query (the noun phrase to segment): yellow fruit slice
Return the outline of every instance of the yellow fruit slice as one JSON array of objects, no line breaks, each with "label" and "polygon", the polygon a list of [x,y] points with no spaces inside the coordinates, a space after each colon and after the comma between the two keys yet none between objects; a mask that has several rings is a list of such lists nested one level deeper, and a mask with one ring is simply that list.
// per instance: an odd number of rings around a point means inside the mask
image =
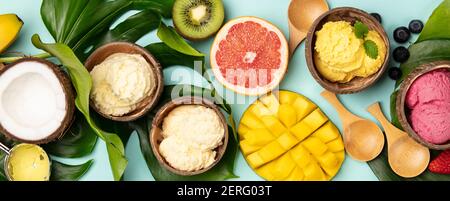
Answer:
[{"label": "yellow fruit slice", "polygon": [[279,106],[280,105],[278,99],[275,95],[276,94],[270,94],[260,98],[259,100],[265,105],[272,114],[277,114]]},{"label": "yellow fruit slice", "polygon": [[335,176],[339,170],[344,160],[345,156],[344,145],[339,131],[336,127],[317,106],[308,99],[303,96],[293,92],[287,91],[279,91],[267,95],[260,98],[247,109],[242,117],[238,130],[240,138],[240,146],[243,154],[250,167],[254,169],[257,174],[267,180],[283,181],[286,180],[292,181],[311,180],[329,180]]},{"label": "yellow fruit slice", "polygon": [[299,181],[304,180],[304,174],[302,169],[296,166],[294,170],[291,173],[285,180],[288,181]]},{"label": "yellow fruit slice", "polygon": [[267,129],[269,129],[274,136],[278,136],[282,134],[282,133],[286,131],[286,127],[282,124],[278,118],[274,116],[262,116],[261,119],[264,124],[265,125]]},{"label": "yellow fruit slice", "polygon": [[296,120],[297,116],[295,110],[291,105],[287,104],[281,104],[278,111],[278,117],[284,125],[286,127],[291,127],[298,121]]},{"label": "yellow fruit slice", "polygon": [[1,53],[7,49],[16,39],[23,25],[23,22],[17,15],[13,14],[3,14],[5,15],[0,15],[0,53]]}]

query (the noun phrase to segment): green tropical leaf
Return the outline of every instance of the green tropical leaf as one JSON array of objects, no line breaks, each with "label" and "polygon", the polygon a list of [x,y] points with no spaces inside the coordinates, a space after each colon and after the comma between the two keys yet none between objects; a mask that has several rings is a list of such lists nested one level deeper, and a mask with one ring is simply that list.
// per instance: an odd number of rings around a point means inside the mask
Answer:
[{"label": "green tropical leaf", "polygon": [[164,68],[176,65],[180,65],[189,67],[193,69],[196,67],[194,62],[202,62],[203,65],[204,63],[204,56],[194,56],[181,53],[169,47],[169,46],[162,42],[158,43],[154,43],[147,46],[145,48],[153,54],[161,64]]},{"label": "green tropical leaf", "polygon": [[32,40],[34,46],[47,52],[58,58],[61,62],[68,70],[73,85],[77,93],[75,103],[78,109],[85,117],[88,123],[94,131],[106,144],[111,167],[115,181],[120,180],[127,165],[127,161],[123,144],[120,137],[116,134],[103,131],[97,126],[91,117],[89,107],[89,96],[92,85],[92,81],[89,72],[77,58],[71,49],[67,45],[59,43],[53,44],[46,44],[42,43],[38,35],[33,35]]},{"label": "green tropical leaf", "polygon": [[415,42],[417,43],[428,40],[445,39],[450,39],[450,0],[444,0],[433,12],[429,19],[428,20],[417,41]]},{"label": "green tropical leaf", "polygon": [[162,21],[159,27],[157,34],[160,39],[168,46],[174,50],[175,50],[183,54],[194,56],[198,56],[200,57],[204,56],[204,54],[198,51],[187,43],[174,29],[175,28],[171,27],[166,26]]},{"label": "green tropical leaf", "polygon": [[73,158],[84,157],[92,152],[96,144],[97,138],[98,138],[94,131],[87,122],[80,112],[76,112],[75,119],[68,131],[65,134],[62,139],[48,144],[44,145],[43,146],[47,153],[56,156],[66,158]]},{"label": "green tropical leaf", "polygon": [[398,128],[403,130],[403,129],[399,121],[398,116],[396,110],[396,103],[398,92],[398,90],[397,90],[393,92],[390,97],[390,112],[391,120],[392,124]]},{"label": "green tropical leaf", "polygon": [[4,165],[5,155],[6,157],[5,153],[1,152],[0,153],[0,181],[8,181],[7,177],[6,177],[4,169],[4,166],[3,163]]},{"label": "green tropical leaf", "polygon": [[[4,162],[5,156],[6,156],[4,152],[0,151],[0,181],[7,181],[7,178],[4,171]],[[11,148],[12,147],[17,143],[15,142],[10,139],[5,137],[6,136],[0,133],[0,142],[2,143],[6,146]]]},{"label": "green tropical leaf", "polygon": [[116,133],[121,139],[124,145],[126,145],[133,131],[134,130],[130,127],[128,123],[124,122],[118,122],[107,119],[96,113],[91,113],[91,116],[97,125],[103,129],[105,131],[111,133]]},{"label": "green tropical leaf", "polygon": [[410,56],[408,60],[404,63],[399,66],[402,72],[402,76],[396,83],[396,89],[406,77],[410,73],[417,67],[422,64],[434,61],[443,60],[450,60],[450,40],[428,40],[418,43],[414,44],[409,47]]},{"label": "green tropical leaf", "polygon": [[120,41],[135,42],[148,33],[158,28],[161,21],[161,15],[151,10],[146,10],[131,16],[124,21],[119,24],[113,29],[104,34],[100,40],[99,38],[99,43],[94,46],[98,47],[107,43],[116,41]]},{"label": "green tropical leaf", "polygon": [[63,43],[73,48],[74,52],[78,52],[79,48],[86,47],[87,41],[92,40],[109,28],[113,22],[130,9],[132,2],[127,0],[115,0],[111,1],[105,0],[66,0],[62,1],[56,0],[43,0],[41,11],[41,15],[47,28],[58,43]]},{"label": "green tropical leaf", "polygon": [[76,181],[80,179],[89,169],[93,163],[93,160],[90,160],[85,163],[78,165],[69,165],[53,160],[52,163],[50,180],[53,181]]},{"label": "green tropical leaf", "polygon": [[170,86],[166,86],[163,92],[161,100],[169,100],[177,97],[190,96],[198,96],[206,98],[210,100],[211,100],[228,114],[231,115],[231,108],[229,104],[227,104],[226,100],[221,97],[220,95],[216,94],[214,90],[207,89],[199,87],[192,85],[168,85]]},{"label": "green tropical leaf", "polygon": [[[62,43],[68,45],[82,61],[88,56],[85,52],[99,43],[99,39],[110,41],[114,39],[134,42],[139,35],[144,35],[143,31],[147,30],[147,33],[151,31],[157,21],[160,17],[155,18],[154,14],[166,16],[170,16],[173,0],[63,0],[43,0],[41,8],[41,15],[45,25],[57,43]],[[126,13],[132,10],[141,10],[134,16],[113,32],[110,32],[110,28],[115,21]],[[126,29],[132,27],[129,25],[137,25],[127,32]],[[146,20],[146,16],[151,17]]]},{"label": "green tropical leaf", "polygon": [[148,9],[156,10],[158,12],[163,16],[167,18],[170,18],[172,15],[172,11],[173,5],[175,0],[131,0],[133,3],[133,8],[137,10]]}]

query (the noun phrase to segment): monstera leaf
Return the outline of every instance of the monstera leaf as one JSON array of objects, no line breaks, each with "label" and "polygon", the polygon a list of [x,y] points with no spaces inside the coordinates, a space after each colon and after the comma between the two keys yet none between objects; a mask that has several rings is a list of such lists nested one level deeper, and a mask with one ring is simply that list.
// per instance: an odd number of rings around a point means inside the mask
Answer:
[{"label": "monstera leaf", "polygon": [[[82,61],[86,58],[85,52],[88,48],[97,44],[99,39],[107,38],[112,34],[117,34],[114,32],[109,32],[110,28],[115,21],[124,14],[129,11],[138,9],[145,13],[141,15],[137,14],[129,19],[135,24],[141,24],[147,25],[160,18],[156,15],[150,16],[149,12],[144,10],[151,10],[169,18],[173,4],[173,0],[63,0],[43,0],[41,11],[41,15],[44,23],[56,42],[65,44],[69,46]],[[131,40],[125,37],[125,41],[133,41],[135,34],[127,35]],[[150,32],[152,26],[148,26],[146,33]],[[119,29],[125,30],[123,26]],[[146,19],[147,16],[151,18]]]},{"label": "monstera leaf", "polygon": [[450,23],[449,25],[448,21],[450,18],[450,0],[444,0],[433,12],[429,19],[428,20],[421,34],[416,42],[416,43],[428,40],[445,39],[450,39]]},{"label": "monstera leaf", "polygon": [[97,136],[85,119],[80,112],[76,112],[75,119],[70,128],[66,132],[63,137],[63,138],[57,141],[44,145],[43,146],[47,153],[56,156],[66,158],[76,158],[85,156],[91,153],[93,150],[97,141]]},{"label": "monstera leaf", "polygon": [[93,160],[91,160],[79,165],[69,165],[56,161],[52,161],[51,173],[50,178],[51,181],[75,181],[80,179],[88,170],[93,163]]},{"label": "monstera leaf", "polygon": [[102,38],[98,40],[100,43],[96,44],[94,49],[100,46],[109,42],[117,41],[121,41],[134,42],[141,38],[144,35],[156,29],[160,25],[161,21],[161,16],[157,13],[153,11],[149,10],[145,10],[129,17],[129,18],[119,24],[113,29],[108,31],[106,34],[102,35]]}]

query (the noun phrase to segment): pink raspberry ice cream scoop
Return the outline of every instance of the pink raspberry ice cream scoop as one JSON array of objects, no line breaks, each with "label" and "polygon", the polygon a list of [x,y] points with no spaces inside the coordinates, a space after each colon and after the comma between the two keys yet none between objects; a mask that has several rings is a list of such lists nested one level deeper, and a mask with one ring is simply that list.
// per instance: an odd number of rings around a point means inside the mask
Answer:
[{"label": "pink raspberry ice cream scoop", "polygon": [[406,105],[410,110],[409,120],[415,132],[425,140],[434,144],[443,144],[450,141],[450,71],[443,69],[438,69],[425,74],[419,77],[411,86],[407,93],[406,100]]}]

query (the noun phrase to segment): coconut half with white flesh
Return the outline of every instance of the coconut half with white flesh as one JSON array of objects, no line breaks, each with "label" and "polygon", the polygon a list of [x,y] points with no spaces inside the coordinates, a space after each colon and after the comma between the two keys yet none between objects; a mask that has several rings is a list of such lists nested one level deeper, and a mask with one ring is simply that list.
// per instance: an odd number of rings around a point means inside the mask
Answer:
[{"label": "coconut half with white flesh", "polygon": [[26,143],[43,144],[53,141],[61,137],[70,125],[72,121],[75,109],[74,98],[74,93],[69,80],[65,74],[59,67],[52,63],[45,60],[33,58],[26,58],[6,66],[0,69],[0,132],[6,136],[14,140]]}]

